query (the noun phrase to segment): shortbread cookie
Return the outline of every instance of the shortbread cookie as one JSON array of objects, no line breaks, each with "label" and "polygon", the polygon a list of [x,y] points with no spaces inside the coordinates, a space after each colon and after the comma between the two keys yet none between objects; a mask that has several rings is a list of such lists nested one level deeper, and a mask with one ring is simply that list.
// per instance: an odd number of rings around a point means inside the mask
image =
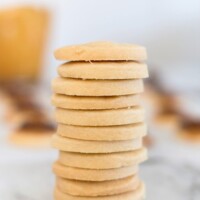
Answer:
[{"label": "shortbread cookie", "polygon": [[133,165],[133,166],[124,167],[115,169],[102,169],[104,170],[88,169],[76,168],[65,166],[57,162],[55,162],[53,166],[53,170],[55,174],[59,177],[75,180],[94,181],[99,181],[114,180],[127,177],[133,175],[135,175],[138,171],[138,166]]},{"label": "shortbread cookie", "polygon": [[146,60],[147,56],[146,49],[142,46],[137,45],[133,44],[120,44],[111,42],[103,41],[96,41],[98,42],[94,42],[83,44],[77,45],[67,46],[57,49],[54,53],[56,59],[61,60],[82,61],[90,61],[94,60],[99,61],[120,61],[124,60],[126,61],[130,60],[137,61],[141,61]]},{"label": "shortbread cookie", "polygon": [[119,194],[127,192],[136,190],[138,187],[140,183],[140,181],[137,175],[132,175],[134,176],[127,177],[122,179],[107,181],[98,182],[82,181],[75,180],[65,179],[58,177],[57,180],[56,185],[57,187],[61,192],[75,196],[103,196]]},{"label": "shortbread cookie", "polygon": [[77,126],[62,124],[58,124],[57,133],[59,135],[70,138],[84,140],[105,141],[111,141],[130,140],[136,138],[145,136],[147,133],[147,127],[145,123],[138,123],[134,124],[127,125],[113,126],[104,126],[96,128],[96,127],[81,126]]},{"label": "shortbread cookie", "polygon": [[58,94],[54,94],[52,97],[52,104],[56,107],[70,109],[89,110],[108,109],[113,109],[129,107],[139,105],[140,103],[140,95],[138,94],[129,95],[117,96],[98,97],[94,97],[82,96],[83,97],[64,95]]},{"label": "shortbread cookie", "polygon": [[142,146],[142,138],[137,138],[132,140],[118,141],[109,141],[111,142],[105,141],[91,141],[72,139],[68,138],[59,136],[60,135],[54,135],[52,139],[52,145],[53,147],[62,151],[74,152],[83,153],[106,153],[119,152],[136,150],[140,149]]},{"label": "shortbread cookie", "polygon": [[140,79],[147,78],[148,74],[147,65],[143,63],[129,61],[129,62],[124,61],[122,62],[69,62],[65,63],[58,67],[58,74],[62,77],[71,78],[92,79],[105,79],[103,80],[110,79]]},{"label": "shortbread cookie", "polygon": [[122,95],[135,94],[142,93],[144,89],[143,87],[143,83],[141,79],[127,80],[85,80],[75,79],[61,78],[57,78],[52,81],[52,88],[55,93],[68,95],[77,96],[118,96]]},{"label": "shortbread cookie", "polygon": [[133,151],[119,152],[113,153],[95,154],[75,153],[61,151],[60,154],[58,162],[62,164],[67,166],[80,168],[93,169],[105,169],[118,168],[133,165],[137,165],[147,159],[147,152],[145,148],[144,148],[137,150]]},{"label": "shortbread cookie", "polygon": [[130,192],[126,192],[121,194],[112,195],[108,196],[103,196],[93,197],[73,196],[68,194],[62,193],[57,187],[54,194],[55,200],[144,200],[145,196],[145,188],[143,183],[141,183],[136,190]]},{"label": "shortbread cookie", "polygon": [[57,108],[55,112],[55,116],[58,123],[66,124],[70,125],[89,126],[107,126],[122,125],[136,123],[143,122],[145,118],[144,108],[142,107],[137,106],[137,107],[124,108],[120,109],[110,110],[92,110],[88,111],[82,110],[75,110],[63,109]]},{"label": "shortbread cookie", "polygon": [[9,134],[9,138],[8,139],[11,144],[17,147],[40,148],[49,148],[51,143],[51,139],[54,132],[53,130],[42,130],[44,129],[38,130],[32,130],[26,129],[24,130],[17,130]]}]

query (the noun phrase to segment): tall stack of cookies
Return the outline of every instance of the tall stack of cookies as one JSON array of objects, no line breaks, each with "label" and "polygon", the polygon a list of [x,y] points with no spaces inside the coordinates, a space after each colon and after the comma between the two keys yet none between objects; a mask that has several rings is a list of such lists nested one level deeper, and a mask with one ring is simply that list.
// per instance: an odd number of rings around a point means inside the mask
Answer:
[{"label": "tall stack of cookies", "polygon": [[54,135],[52,145],[60,151],[58,160],[54,163],[53,170],[57,177],[55,193],[55,200],[140,200],[144,199],[145,193],[144,185],[138,176],[138,165],[147,158],[147,153],[142,143],[142,139],[147,132],[144,120],[145,116],[144,109],[140,104],[140,95],[143,91],[143,83],[142,78],[148,77],[148,72],[147,67],[143,62],[146,58],[146,52],[145,48],[137,45],[119,44],[108,42],[95,42],[81,45],[63,47],[55,51],[55,56],[58,60],[69,61],[59,66],[58,71],[60,77],[53,80],[52,85],[54,93],[52,101],[56,107],[56,120],[58,124],[57,134]]}]

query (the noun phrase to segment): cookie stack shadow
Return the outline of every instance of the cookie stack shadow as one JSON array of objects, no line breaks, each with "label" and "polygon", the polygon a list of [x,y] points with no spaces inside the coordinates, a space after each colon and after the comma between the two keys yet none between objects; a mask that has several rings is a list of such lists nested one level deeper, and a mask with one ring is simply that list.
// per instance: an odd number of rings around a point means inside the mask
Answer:
[{"label": "cookie stack shadow", "polygon": [[142,143],[142,138],[147,134],[147,129],[144,122],[145,116],[144,108],[140,104],[141,100],[140,95],[143,91],[143,83],[142,79],[148,77],[147,65],[142,62],[146,59],[146,51],[144,47],[133,45],[111,43],[109,42],[98,42],[66,47],[58,49],[54,54],[57,59],[65,61],[71,60],[58,67],[59,78],[54,79],[52,83],[52,87],[54,94],[51,101],[56,108],[55,114],[58,125],[57,133],[53,136],[52,146],[59,150],[59,159],[54,163],[53,170],[57,177],[56,181],[55,200],[77,199],[84,200],[89,199],[122,200],[140,200],[144,198],[145,194],[145,189],[143,184],[138,175],[138,165],[147,159],[147,152]]}]

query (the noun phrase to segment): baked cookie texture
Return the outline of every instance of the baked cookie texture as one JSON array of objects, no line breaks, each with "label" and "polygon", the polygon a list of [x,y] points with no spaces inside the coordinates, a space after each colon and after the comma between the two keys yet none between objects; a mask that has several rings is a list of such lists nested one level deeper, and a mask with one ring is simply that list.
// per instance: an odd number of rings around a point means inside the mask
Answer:
[{"label": "baked cookie texture", "polygon": [[54,135],[52,139],[52,146],[62,151],[76,152],[83,153],[105,153],[118,152],[135,150],[140,149],[142,146],[142,138],[136,138],[131,140],[117,141],[92,141],[72,139],[64,137],[58,135]]},{"label": "baked cookie texture", "polygon": [[84,111],[68,109],[63,109],[57,108],[55,112],[55,115],[57,122],[64,124],[72,125],[87,126],[106,126],[123,125],[136,123],[143,122],[145,118],[145,113],[143,107],[134,107],[126,108],[111,110],[102,110]]},{"label": "baked cookie texture", "polygon": [[128,80],[89,80],[75,79],[61,78],[57,78],[52,81],[52,88],[55,93],[60,94],[76,96],[118,96],[125,95],[142,93],[144,91],[143,84],[142,80],[138,79]]},{"label": "baked cookie texture", "polygon": [[95,197],[87,196],[89,197],[79,196],[73,196],[66,193],[62,193],[58,188],[56,188],[54,194],[55,200],[67,200],[65,199],[74,200],[143,200],[145,197],[145,187],[143,183],[141,183],[137,188],[136,190],[129,192],[122,193],[117,195],[113,195],[101,196]]},{"label": "baked cookie texture", "polygon": [[97,182],[73,180],[61,178],[57,178],[56,185],[59,189],[61,192],[69,194],[75,196],[101,196],[114,195],[136,190],[140,183],[140,181],[138,175],[133,175],[128,177],[116,180],[106,181]]},{"label": "baked cookie texture", "polygon": [[130,61],[123,61],[119,62],[68,62],[63,64],[58,67],[58,74],[62,77],[69,78],[90,79],[105,80],[126,79],[138,79],[147,78],[148,74],[147,65],[143,63]]},{"label": "baked cookie texture", "polygon": [[147,55],[145,47],[137,45],[131,44],[120,44],[111,42],[103,41],[99,41],[97,42],[93,42],[85,44],[67,46],[57,49],[54,53],[56,59],[67,61],[65,60],[72,61],[143,61],[147,59]]},{"label": "baked cookie texture", "polygon": [[128,95],[120,96],[104,96],[100,97],[86,96],[78,97],[80,96],[72,96],[66,95],[57,94],[53,95],[51,100],[53,105],[56,107],[61,108],[67,109],[84,110],[98,110],[124,108],[140,105],[141,100],[139,94]]},{"label": "baked cookie texture", "polygon": [[57,59],[65,62],[58,67],[58,77],[52,81],[52,89],[54,93],[51,100],[53,105],[56,107],[55,114],[55,118],[58,124],[57,132],[52,139],[52,146],[60,151],[58,159],[53,166],[53,170],[56,176],[56,186],[54,195],[56,200],[87,200],[142,200],[145,196],[145,189],[144,185],[138,176],[139,164],[147,159],[147,151],[143,146],[143,138],[147,133],[147,127],[145,123],[145,112],[141,102],[141,94],[144,90],[142,78],[148,78],[148,71],[147,66],[144,62],[147,57],[146,50],[143,46],[128,44],[121,44],[110,42],[94,42],[90,43],[63,47],[56,50],[54,54]]},{"label": "baked cookie texture", "polygon": [[69,138],[76,139],[84,140],[105,141],[112,141],[129,140],[145,136],[147,133],[147,128],[146,124],[142,122],[143,123],[138,123],[126,125],[110,126],[102,126],[97,128],[94,126],[95,127],[89,126],[77,126],[62,124],[58,124],[57,133],[58,135]]},{"label": "baked cookie texture", "polygon": [[136,165],[135,165],[124,167],[113,169],[91,169],[77,168],[65,166],[59,163],[60,162],[55,162],[53,167],[54,173],[59,177],[75,180],[92,181],[98,181],[115,180],[127,177],[133,175],[137,174],[138,170],[138,166]]},{"label": "baked cookie texture", "polygon": [[131,151],[108,153],[91,154],[75,153],[63,151],[60,152],[58,161],[62,164],[67,166],[80,168],[93,169],[112,169],[117,168],[134,165],[137,165],[147,159],[147,151],[144,147],[140,149]]}]

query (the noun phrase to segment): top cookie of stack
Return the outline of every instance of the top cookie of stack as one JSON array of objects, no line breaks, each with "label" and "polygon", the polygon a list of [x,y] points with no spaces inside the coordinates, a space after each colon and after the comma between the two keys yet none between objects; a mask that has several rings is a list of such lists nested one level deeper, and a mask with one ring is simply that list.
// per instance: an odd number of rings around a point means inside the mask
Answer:
[{"label": "top cookie of stack", "polygon": [[[60,77],[53,80],[52,87],[55,93],[52,98],[52,103],[57,107],[56,112],[56,119],[58,123],[58,129],[56,134],[53,139],[53,146],[61,151],[58,161],[54,165],[54,171],[58,178],[55,195],[55,199],[112,199],[130,199],[134,200],[143,198],[144,194],[144,186],[137,177],[137,166],[147,158],[146,151],[142,145],[142,137],[147,133],[144,121],[144,110],[140,103],[140,95],[143,91],[143,84],[142,79],[148,77],[147,65],[142,62],[147,58],[145,48],[137,45],[119,44],[108,42],[96,42],[81,45],[71,46],[61,48],[55,51],[55,57],[59,60],[70,61],[59,66],[58,71]],[[69,186],[74,184],[74,188]]]}]

